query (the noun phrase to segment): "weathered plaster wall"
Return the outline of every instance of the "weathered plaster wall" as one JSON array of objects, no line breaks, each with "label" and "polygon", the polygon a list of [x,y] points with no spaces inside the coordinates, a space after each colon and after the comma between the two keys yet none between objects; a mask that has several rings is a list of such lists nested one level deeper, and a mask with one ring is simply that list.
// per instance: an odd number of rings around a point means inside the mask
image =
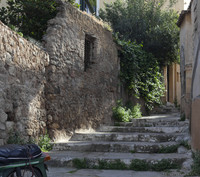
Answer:
[{"label": "weathered plaster wall", "polygon": [[7,6],[6,5],[6,0],[1,0],[0,3],[0,8],[3,7]]},{"label": "weathered plaster wall", "polygon": [[[119,64],[116,46],[112,38],[112,33],[104,28],[101,23],[90,16],[74,8],[69,4],[64,4],[57,15],[57,17],[49,21],[49,25],[45,39],[45,46],[50,56],[50,64],[47,70],[48,80],[46,90],[48,123],[48,127],[51,131],[51,135],[54,136],[56,132],[60,132],[64,130],[71,131],[77,129],[86,129],[98,127],[100,123],[111,121],[112,109],[118,94],[118,74]],[[87,34],[92,37],[94,42],[93,50],[93,56],[89,67],[85,72],[84,67],[85,38]]]},{"label": "weathered plaster wall", "polygon": [[191,96],[191,91],[192,73],[193,53],[193,40],[192,36],[193,32],[191,17],[191,13],[185,12],[184,17],[184,19],[180,27],[181,28],[180,35],[180,45],[181,59],[180,57],[181,63],[181,89],[182,87],[181,94],[181,110],[182,114],[185,114],[186,118],[191,118],[191,103],[192,105]]},{"label": "weathered plaster wall", "polygon": [[192,114],[191,125],[192,145],[194,149],[196,149],[200,150],[200,142],[199,144],[200,130],[199,126],[200,124],[200,114],[199,110],[200,106],[200,15],[199,17],[200,11],[200,4],[199,0],[193,0],[191,9],[192,17],[193,28],[194,46],[194,56],[193,67],[192,86]]},{"label": "weathered plaster wall", "polygon": [[35,137],[46,129],[46,121],[45,98],[44,94],[45,74],[45,68],[48,64],[48,54],[42,51],[37,47],[30,43],[26,40],[18,35],[0,22],[0,144],[3,144],[8,136],[8,131],[11,129],[15,129],[19,131],[23,135],[27,138],[31,136]]}]

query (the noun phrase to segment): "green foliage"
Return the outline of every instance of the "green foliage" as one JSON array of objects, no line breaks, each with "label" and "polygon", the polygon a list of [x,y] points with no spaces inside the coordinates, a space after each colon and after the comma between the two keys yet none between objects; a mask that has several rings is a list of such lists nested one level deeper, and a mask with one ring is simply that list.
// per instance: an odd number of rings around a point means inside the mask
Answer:
[{"label": "green foliage", "polygon": [[46,133],[45,135],[41,135],[39,138],[39,140],[38,144],[42,151],[47,152],[51,150],[52,150],[53,146],[53,144],[51,144],[51,139],[50,139],[48,134]]},{"label": "green foliage", "polygon": [[149,54],[143,50],[143,46],[139,45],[134,42],[130,42],[122,41],[118,38],[118,35],[115,35],[116,42],[121,46],[121,50],[119,51],[121,70],[120,78],[121,78],[122,83],[124,83],[125,87],[138,98],[143,98],[146,104],[146,108],[147,110],[151,110],[153,108],[154,104],[161,104],[161,102],[160,97],[163,96],[164,92],[164,86],[163,81],[162,83],[163,78],[160,72],[160,69],[157,61],[153,55]]},{"label": "green foliage", "polygon": [[200,176],[200,152],[193,152],[193,165],[191,167],[191,172],[186,176]]},{"label": "green foliage", "polygon": [[22,137],[19,132],[11,130],[10,131],[8,135],[7,145],[8,144],[26,144],[24,139]]},{"label": "green foliage", "polygon": [[125,164],[124,162],[119,159],[114,160],[112,161],[100,160],[93,165],[91,164],[94,164],[94,162],[90,161],[91,160],[85,158],[83,159],[78,159],[78,158],[73,160],[73,164],[76,168],[81,169],[93,168],[94,169],[109,169],[122,170],[126,170],[145,171],[151,171],[149,170],[158,171],[163,171],[169,169],[176,169],[180,168],[180,166],[168,159],[164,159],[153,163],[149,161],[138,159],[134,159],[132,160],[130,165]]},{"label": "green foliage", "polygon": [[26,36],[29,36],[37,40],[41,40],[43,35],[45,34],[47,27],[47,21],[55,17],[57,13],[57,9],[58,5],[55,0],[47,0],[43,1],[39,0],[7,0],[7,6],[0,9],[0,20],[7,25],[12,25],[14,26],[16,31],[22,33]]},{"label": "green foliage", "polygon": [[187,150],[190,150],[191,149],[191,145],[187,142],[189,141],[184,141],[184,140],[179,143],[180,146],[184,146]]},{"label": "green foliage", "polygon": [[141,106],[142,105],[136,104],[134,107],[130,108],[124,107],[121,100],[118,100],[117,103],[116,107],[113,107],[113,116],[115,119],[116,120],[120,122],[129,122],[131,119],[136,118],[142,117],[142,114],[140,110]]},{"label": "green foliage", "polygon": [[8,134],[7,144],[21,144],[19,145],[30,144],[35,143],[35,140],[34,140],[30,138],[30,139],[26,141],[21,134],[21,133],[12,129],[11,129]]},{"label": "green foliage", "polygon": [[175,144],[177,145],[163,146],[161,146],[158,151],[157,153],[173,153],[177,152],[177,150],[179,146],[179,144]]},{"label": "green foliage", "polygon": [[167,169],[177,169],[181,167],[177,164],[168,159],[163,159],[159,161],[158,162],[158,163],[153,164],[151,168],[153,171],[163,171]]},{"label": "green foliage", "polygon": [[184,113],[182,113],[179,121],[185,121],[186,119],[186,117]]},{"label": "green foliage", "polygon": [[131,112],[132,117],[134,118],[138,118],[142,117],[141,109],[141,105],[137,103],[132,109]]},{"label": "green foliage", "polygon": [[145,160],[135,159],[131,161],[130,168],[131,170],[140,171],[147,171],[151,169],[151,165],[147,162]]},{"label": "green foliage", "polygon": [[123,170],[127,169],[127,168],[126,164],[119,159],[116,159],[116,160],[108,162],[104,160],[99,160],[98,164],[99,165],[95,167],[98,169],[118,169]]},{"label": "green foliage", "polygon": [[7,144],[30,144],[34,143],[38,144],[38,145],[41,149],[42,151],[46,152],[52,150],[53,144],[51,144],[51,140],[48,135],[49,134],[42,135],[39,137],[39,141],[37,143],[36,140],[30,138],[29,140],[25,140],[22,135],[18,131],[14,130],[10,130],[9,134],[8,132],[8,137]]},{"label": "green foliage", "polygon": [[179,61],[179,29],[176,24],[178,19],[178,15],[175,11],[171,10],[165,11],[161,9],[165,3],[166,0],[151,1],[147,0],[128,0],[122,1],[118,0],[113,3],[109,4],[105,4],[105,10],[100,9],[100,17],[105,21],[110,23],[115,33],[119,32],[121,40],[132,41],[136,41],[139,45],[141,42],[144,46],[144,50],[148,52],[148,53],[152,53],[159,63],[161,65],[165,65],[175,61]]},{"label": "green foliage", "polygon": [[73,159],[72,163],[73,161],[73,166],[74,166],[79,169],[85,169],[90,167],[87,165],[87,159],[86,158],[82,159],[75,158],[77,159]]}]

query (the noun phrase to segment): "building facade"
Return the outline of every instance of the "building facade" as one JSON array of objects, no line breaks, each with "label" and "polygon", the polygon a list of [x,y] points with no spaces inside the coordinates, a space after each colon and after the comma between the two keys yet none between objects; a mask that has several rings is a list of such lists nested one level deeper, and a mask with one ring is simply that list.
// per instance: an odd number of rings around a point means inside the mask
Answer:
[{"label": "building facade", "polygon": [[181,105],[182,109],[186,115],[190,114],[191,118],[190,120],[190,124],[192,144],[192,148],[195,150],[200,150],[200,140],[199,142],[200,132],[199,126],[200,124],[200,87],[200,25],[199,27],[200,21],[200,2],[197,0],[192,0],[189,7],[186,11],[182,11],[182,12],[179,18],[178,24],[181,30],[180,36],[181,46],[181,69],[182,101]]}]

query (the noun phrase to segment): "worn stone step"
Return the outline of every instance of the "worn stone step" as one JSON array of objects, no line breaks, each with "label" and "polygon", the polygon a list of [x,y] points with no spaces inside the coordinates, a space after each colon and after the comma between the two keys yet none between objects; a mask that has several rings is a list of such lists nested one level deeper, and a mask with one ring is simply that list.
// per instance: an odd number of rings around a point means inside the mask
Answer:
[{"label": "worn stone step", "polygon": [[[179,165],[181,166],[183,162],[190,158],[190,154],[189,153],[185,154],[169,153],[171,154],[151,154],[133,153],[135,154],[129,153],[118,153],[108,152],[110,153],[104,152],[87,152],[67,151],[61,151],[63,152],[57,151],[53,151],[51,152],[50,153],[51,159],[52,160],[47,162],[49,166],[60,167],[76,167],[77,164],[73,163],[74,159],[79,159],[79,162],[85,163],[86,164],[82,164],[84,169],[85,168],[94,168],[106,163],[113,162],[120,162],[126,165],[127,167],[134,163],[141,163],[141,165],[145,163],[152,164],[156,164],[162,161],[163,165],[166,165],[166,160],[171,163],[169,164]],[[115,167],[119,168],[119,165]]]},{"label": "worn stone step", "polygon": [[71,141],[114,141],[123,142],[121,141],[132,142],[161,142],[180,141],[178,140],[183,139],[189,134],[185,133],[171,133],[167,134],[161,133],[163,134],[157,133],[124,133],[118,132],[120,133],[114,132],[97,132],[93,133],[78,133],[74,134],[70,140]]},{"label": "worn stone step", "polygon": [[68,141],[70,142],[62,143],[55,143],[53,147],[53,150],[68,151],[95,152],[124,152],[143,153],[153,153],[162,152],[164,148],[165,149],[171,147],[170,149],[175,148],[175,151],[178,147],[179,143],[175,142],[154,143],[148,142],[107,142],[103,141],[103,142],[98,141],[94,141],[90,142],[91,141],[86,142],[82,141]]},{"label": "worn stone step", "polygon": [[135,127],[119,126],[105,126],[105,125],[100,127],[99,131],[104,132],[130,132],[147,133],[188,133],[188,126],[178,127],[161,127],[163,126],[159,127]]},{"label": "worn stone step", "polygon": [[145,119],[146,118],[142,118],[138,119],[134,119],[130,122],[125,122],[115,123],[118,124],[121,126],[134,127],[163,127],[161,126],[168,127],[178,127],[189,126],[189,122],[188,120],[186,121],[180,121],[175,118],[176,119],[167,119],[163,118],[155,119],[151,118]]}]

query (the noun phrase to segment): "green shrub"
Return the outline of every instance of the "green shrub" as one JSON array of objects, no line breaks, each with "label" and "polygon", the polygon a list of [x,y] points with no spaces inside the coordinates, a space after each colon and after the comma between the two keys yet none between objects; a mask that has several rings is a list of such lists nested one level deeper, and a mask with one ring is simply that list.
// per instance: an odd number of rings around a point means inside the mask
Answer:
[{"label": "green shrub", "polygon": [[131,112],[132,117],[134,118],[138,118],[142,117],[141,106],[141,105],[137,103],[132,109]]},{"label": "green shrub", "polygon": [[41,135],[39,138],[39,140],[38,144],[42,151],[47,152],[51,150],[52,150],[53,146],[53,144],[51,144],[51,139],[50,139],[48,134],[46,133],[45,135]]},{"label": "green shrub", "polygon": [[140,110],[142,105],[138,104],[131,108],[128,108],[124,106],[123,105],[121,100],[118,100],[117,102],[117,106],[115,107],[113,107],[113,116],[115,119],[116,120],[120,122],[129,122],[131,119],[136,118],[142,117],[142,114]]},{"label": "green shrub", "polygon": [[191,172],[186,176],[200,176],[200,152],[194,152],[192,158],[193,156],[193,165],[191,167]]}]

